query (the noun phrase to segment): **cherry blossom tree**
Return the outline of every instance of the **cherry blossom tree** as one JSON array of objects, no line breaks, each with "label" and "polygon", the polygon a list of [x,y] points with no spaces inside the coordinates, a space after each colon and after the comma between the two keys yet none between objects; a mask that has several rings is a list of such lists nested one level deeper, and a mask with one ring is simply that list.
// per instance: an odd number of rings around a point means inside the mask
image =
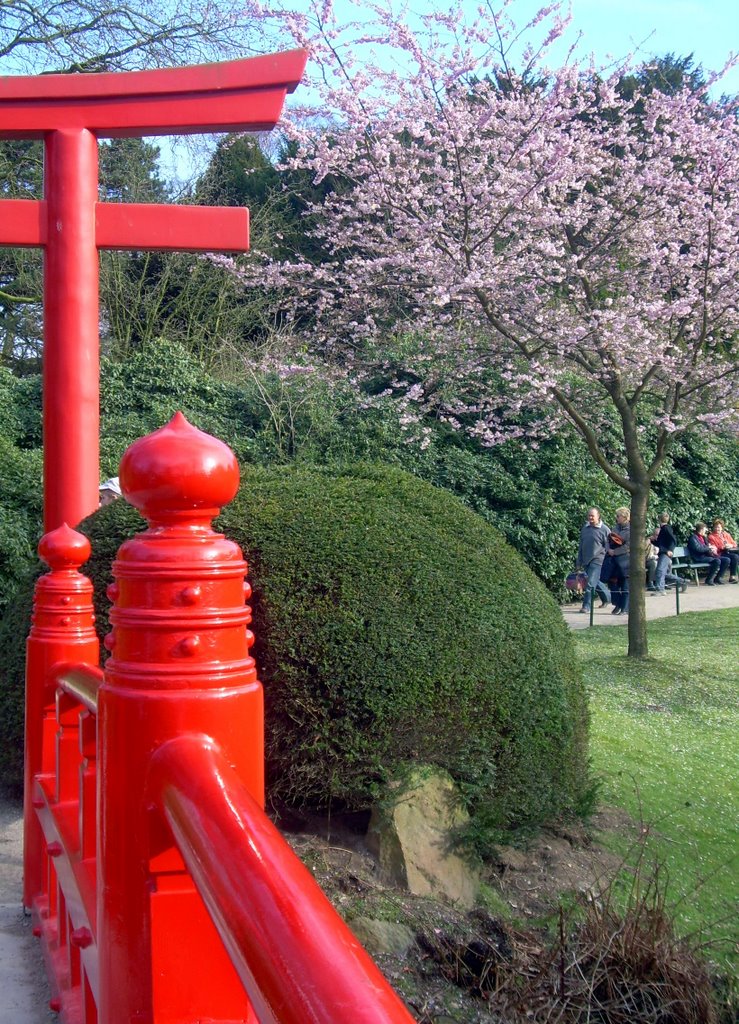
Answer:
[{"label": "cherry blossom tree", "polygon": [[[314,346],[339,354],[352,366],[393,367],[388,386],[403,394],[409,408],[439,416],[487,444],[569,423],[578,432],[598,466],[630,496],[632,532],[629,655],[647,655],[642,553],[651,486],[676,438],[692,429],[736,429],[739,322],[739,128],[735,105],[710,99],[708,84],[667,94],[648,86],[620,89],[624,68],[607,73],[569,61],[556,71],[544,67],[547,47],[564,28],[556,5],[545,9],[520,33],[507,14],[482,5],[475,20],[466,22],[462,8],[406,20],[387,7],[373,7],[375,24],[335,26],[329,1],[279,20],[314,56],[323,114],[287,126],[298,148],[293,166],[311,169],[317,182],[332,174],[341,184],[310,215],[328,258],[317,265],[298,259],[260,268],[260,279],[286,288],[298,308],[312,311]],[[251,12],[267,25],[274,14],[254,5]],[[368,47],[376,53],[370,62],[360,52]]]}]

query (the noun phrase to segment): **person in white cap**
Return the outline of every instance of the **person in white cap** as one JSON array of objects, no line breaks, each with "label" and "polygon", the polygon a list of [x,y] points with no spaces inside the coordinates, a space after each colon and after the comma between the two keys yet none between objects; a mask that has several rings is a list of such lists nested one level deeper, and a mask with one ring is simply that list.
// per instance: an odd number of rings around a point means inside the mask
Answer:
[{"label": "person in white cap", "polygon": [[107,479],[99,485],[99,507],[103,507],[111,503],[122,495],[118,476]]}]

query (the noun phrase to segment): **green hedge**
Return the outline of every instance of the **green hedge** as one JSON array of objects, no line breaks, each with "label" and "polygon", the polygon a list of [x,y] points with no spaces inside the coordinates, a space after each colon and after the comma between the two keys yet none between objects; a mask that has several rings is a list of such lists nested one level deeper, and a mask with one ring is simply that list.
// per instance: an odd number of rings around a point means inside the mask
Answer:
[{"label": "green hedge", "polygon": [[[399,421],[401,409],[390,399],[366,409],[360,396],[322,371],[281,376],[277,372],[246,374],[223,381],[208,375],[180,345],[162,341],[147,345],[123,364],[103,359],[101,374],[101,476],[114,475],[127,444],[165,423],[180,408],[194,424],[228,442],[242,462],[264,465],[291,463],[340,466],[361,459],[397,466],[453,493],[498,529],[557,597],[565,596],[563,582],[574,563],[580,527],[591,504],[602,506],[606,523],[626,498],[593,463],[580,440],[567,431],[534,445],[513,441],[487,450],[440,422],[430,421],[424,443],[410,442]],[[0,614],[33,558],[41,530],[41,385],[38,377],[16,378],[0,366],[0,404],[4,412],[0,432]],[[663,507],[669,510],[679,538],[685,540],[694,521],[721,516],[736,537],[739,496],[739,445],[734,437],[693,437],[681,438],[655,484],[651,505],[651,526]]]},{"label": "green hedge", "polygon": [[[403,472],[375,466],[357,466],[340,471],[245,468],[240,495],[222,514],[218,527],[241,544],[250,563],[254,610],[255,652],[266,695],[269,790],[277,798],[320,806],[367,807],[380,783],[411,762],[433,763],[448,769],[460,783],[472,811],[487,828],[509,829],[578,809],[588,794],[586,695],[570,637],[552,598],[499,534],[452,496]],[[91,571],[98,595],[103,595],[112,556],[123,537],[141,521],[120,501],[91,517],[83,527],[93,540]],[[107,629],[103,607],[99,630]]]},{"label": "green hedge", "polygon": [[23,787],[23,733],[24,711],[25,640],[29,630],[33,596],[33,589],[37,573],[29,570],[27,577],[16,589],[13,600],[4,611],[0,623],[0,791],[6,791],[19,796]]}]

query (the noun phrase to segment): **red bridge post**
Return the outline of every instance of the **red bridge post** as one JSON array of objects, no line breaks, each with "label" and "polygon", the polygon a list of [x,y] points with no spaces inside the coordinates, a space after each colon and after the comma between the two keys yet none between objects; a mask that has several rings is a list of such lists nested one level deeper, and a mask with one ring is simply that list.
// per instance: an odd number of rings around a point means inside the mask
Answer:
[{"label": "red bridge post", "polygon": [[237,492],[239,475],[235,457],[227,446],[194,428],[178,413],[168,425],[133,444],[123,457],[119,474],[124,495],[150,523],[146,531],[123,543],[113,567],[111,630],[104,643],[111,653],[98,701],[100,761],[98,892],[99,1019],[107,1024],[210,1019],[257,1021],[237,975],[165,825],[144,800],[152,753],[171,739],[194,733],[212,738],[252,795],[263,805],[263,696],[249,648],[254,638],[247,628],[251,610],[243,603],[251,591],[244,578],[247,566],[237,545],[211,529],[211,520]]},{"label": "red bridge post", "polygon": [[98,336],[99,308],[99,260],[96,242],[95,206],[98,188],[98,147],[95,135],[85,129],[68,129],[48,133],[45,146],[44,166],[47,218],[47,243],[44,248],[44,388],[43,405],[44,435],[44,520],[47,531],[64,521],[73,527],[97,507],[99,478],[99,347]]},{"label": "red bridge post", "polygon": [[[54,788],[55,764],[50,760],[53,742],[44,743],[44,730],[56,732],[55,684],[49,681],[49,671],[53,665],[65,662],[75,662],[98,666],[99,646],[94,627],[91,582],[77,570],[91,556],[88,538],[64,525],[42,536],[38,549],[41,558],[52,570],[38,580],[35,591],[33,622],[27,642],[25,722],[24,870],[23,903],[29,909],[45,893],[47,885],[44,867],[46,862],[44,838],[36,812],[34,787],[38,775],[47,776]],[[50,762],[43,764],[43,750]]]}]

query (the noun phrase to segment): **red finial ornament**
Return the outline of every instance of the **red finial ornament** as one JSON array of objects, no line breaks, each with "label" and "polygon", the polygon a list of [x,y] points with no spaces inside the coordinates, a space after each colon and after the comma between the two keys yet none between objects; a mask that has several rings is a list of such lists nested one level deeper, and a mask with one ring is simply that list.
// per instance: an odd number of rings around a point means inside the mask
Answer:
[{"label": "red finial ornament", "polygon": [[41,539],[38,546],[38,553],[41,559],[55,571],[67,569],[77,569],[91,557],[91,546],[88,538],[63,523],[61,526],[45,534]]},{"label": "red finial ornament", "polygon": [[120,465],[120,482],[124,497],[149,520],[170,521],[197,514],[197,518],[212,518],[236,495],[239,484],[239,469],[235,455],[226,444],[190,424],[181,412],[177,412],[168,424],[131,445],[124,455]]}]

